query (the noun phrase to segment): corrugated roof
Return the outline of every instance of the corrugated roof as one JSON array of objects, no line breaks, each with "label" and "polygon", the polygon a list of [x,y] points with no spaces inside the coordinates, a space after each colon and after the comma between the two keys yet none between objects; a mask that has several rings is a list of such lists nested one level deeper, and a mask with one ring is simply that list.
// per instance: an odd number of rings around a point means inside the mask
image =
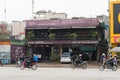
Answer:
[{"label": "corrugated roof", "polygon": [[84,25],[84,27],[91,26],[97,26],[99,23],[97,19],[98,18],[81,18],[79,19],[64,19],[50,20],[27,20],[26,23],[26,29],[29,28],[27,29],[32,28],[43,28],[41,29],[50,28],[72,28],[70,27],[75,26],[79,28],[79,27],[83,27]]}]

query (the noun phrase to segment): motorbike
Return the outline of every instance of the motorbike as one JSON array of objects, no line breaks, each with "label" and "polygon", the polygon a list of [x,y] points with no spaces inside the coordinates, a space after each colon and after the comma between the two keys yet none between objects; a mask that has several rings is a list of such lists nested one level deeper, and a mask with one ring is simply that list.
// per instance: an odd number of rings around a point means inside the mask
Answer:
[{"label": "motorbike", "polygon": [[115,62],[111,60],[108,61],[106,61],[103,65],[102,63],[99,67],[99,70],[102,71],[106,68],[111,69],[114,71],[116,71],[118,67],[117,66],[116,62]]},{"label": "motorbike", "polygon": [[31,68],[32,70],[36,70],[37,68],[37,62],[33,62],[29,64],[28,65],[27,59],[25,59],[20,66],[20,69],[23,70],[26,68]]},{"label": "motorbike", "polygon": [[74,69],[75,68],[79,68],[86,69],[87,67],[87,62],[86,61],[80,62],[82,63],[78,62],[78,64],[75,60],[73,63],[72,61],[72,68]]}]

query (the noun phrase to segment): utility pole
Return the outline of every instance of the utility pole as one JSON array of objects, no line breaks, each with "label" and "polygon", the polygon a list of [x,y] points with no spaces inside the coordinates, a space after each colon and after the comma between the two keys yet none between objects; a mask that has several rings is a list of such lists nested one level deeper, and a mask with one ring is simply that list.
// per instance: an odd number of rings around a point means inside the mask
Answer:
[{"label": "utility pole", "polygon": [[32,19],[34,19],[34,0],[32,0]]},{"label": "utility pole", "polygon": [[108,0],[108,8],[107,12],[108,10],[109,22],[109,29],[108,33],[109,37],[108,36],[109,39],[108,44],[109,42],[108,47],[109,50],[111,46],[110,39],[110,0]]},{"label": "utility pole", "polygon": [[4,20],[6,23],[6,0],[4,0]]}]

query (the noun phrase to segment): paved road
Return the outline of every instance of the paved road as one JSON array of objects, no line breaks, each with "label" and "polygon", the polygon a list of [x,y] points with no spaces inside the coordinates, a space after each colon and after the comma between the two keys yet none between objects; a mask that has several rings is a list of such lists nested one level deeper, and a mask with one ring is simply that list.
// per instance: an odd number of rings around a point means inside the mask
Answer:
[{"label": "paved road", "polygon": [[36,70],[27,69],[27,68],[24,70],[20,70],[19,68],[13,67],[0,67],[0,80],[120,80],[120,69],[116,70],[118,71],[113,71],[109,69],[107,69],[104,71],[100,71],[97,69],[92,69],[94,68],[83,70],[84,69],[79,69],[63,68],[51,68],[53,67],[48,68],[40,67]]}]

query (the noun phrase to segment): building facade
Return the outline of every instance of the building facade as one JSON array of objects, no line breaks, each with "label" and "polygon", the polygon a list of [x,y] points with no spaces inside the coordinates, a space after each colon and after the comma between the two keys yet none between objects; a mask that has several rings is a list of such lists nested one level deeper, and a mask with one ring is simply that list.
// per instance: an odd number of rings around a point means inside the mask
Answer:
[{"label": "building facade", "polygon": [[[50,11],[41,10],[39,12],[38,10],[35,14],[34,12],[34,16],[33,20],[44,20],[57,19],[66,19],[67,18],[67,14],[65,13],[56,13],[49,10]],[[11,36],[15,38],[16,39],[23,40],[25,37],[25,33],[26,21],[13,21],[11,25],[12,26],[11,29]]]},{"label": "building facade", "polygon": [[13,21],[11,25],[12,26],[11,29],[11,36],[12,36],[16,39],[20,39],[21,40],[25,38],[25,32],[26,22],[25,21],[19,22],[21,21]]},{"label": "building facade", "polygon": [[[48,20],[30,20],[26,21],[26,30],[25,28],[26,33],[26,37],[28,41],[27,40],[28,49],[30,52],[31,53],[35,53],[39,55],[40,55],[42,60],[49,59],[51,54],[61,54],[64,52],[73,52],[73,54],[77,54],[81,53],[84,55],[86,55],[87,54],[91,56],[89,58],[93,60],[97,60],[98,57],[98,60],[101,52],[100,49],[100,42],[102,42],[103,38],[102,40],[104,34],[102,33],[103,27],[99,25],[97,18],[80,18],[76,19],[66,19]],[[87,57],[84,58],[87,59]]]},{"label": "building facade", "polygon": [[59,13],[53,12],[50,10],[47,11],[43,10],[39,10],[41,11],[36,11],[38,12],[34,13],[34,20],[43,20],[56,19],[67,19],[67,14],[65,13]]},{"label": "building facade", "polygon": [[11,60],[10,55],[10,44],[11,44],[10,40],[9,36],[10,38],[10,30],[8,29],[9,25],[5,22],[2,22],[1,20],[0,25],[0,62],[4,64],[6,64],[10,63],[10,58]]}]

